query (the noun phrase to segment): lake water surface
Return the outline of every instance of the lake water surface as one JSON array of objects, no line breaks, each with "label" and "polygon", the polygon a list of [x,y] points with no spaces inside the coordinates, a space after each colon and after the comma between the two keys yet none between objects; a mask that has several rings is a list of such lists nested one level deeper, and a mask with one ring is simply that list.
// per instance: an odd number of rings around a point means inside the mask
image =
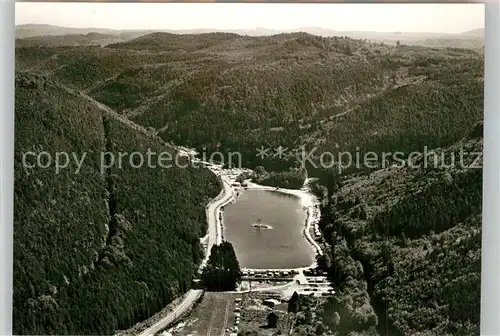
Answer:
[{"label": "lake water surface", "polygon": [[[295,268],[309,266],[315,261],[315,251],[309,244],[303,234],[306,216],[299,198],[296,196],[268,190],[247,190],[242,193],[234,203],[225,207],[224,214],[224,237],[233,244],[240,266],[244,268],[264,269]],[[270,225],[273,229],[259,229],[251,225],[261,219],[262,224]]]}]

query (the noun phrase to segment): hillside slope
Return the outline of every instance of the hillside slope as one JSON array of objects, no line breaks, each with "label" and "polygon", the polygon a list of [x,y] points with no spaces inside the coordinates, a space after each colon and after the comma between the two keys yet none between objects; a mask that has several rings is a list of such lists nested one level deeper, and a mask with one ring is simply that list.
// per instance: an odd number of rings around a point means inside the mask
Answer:
[{"label": "hillside slope", "polygon": [[[271,171],[286,171],[298,164],[292,151],[303,145],[318,152],[311,157],[317,163],[321,153],[384,151],[395,150],[409,152],[427,147],[447,146],[460,139],[469,125],[482,119],[483,81],[483,55],[464,49],[437,49],[401,45],[397,47],[384,44],[338,37],[326,38],[299,32],[295,33],[255,37],[224,33],[181,35],[166,33],[155,33],[105,47],[44,48],[42,54],[30,47],[17,47],[19,68],[44,73],[67,86],[82,90],[138,124],[154,129],[165,141],[195,147],[201,152],[240,152],[243,166],[251,168],[261,165]],[[285,156],[257,157],[256,149],[262,146],[273,150],[280,146],[289,149]],[[308,165],[311,175],[322,174],[312,165]]]},{"label": "hillside slope", "polygon": [[[192,277],[202,256],[199,238],[204,236],[207,228],[204,205],[219,192],[220,186],[215,176],[207,170],[191,168],[151,168],[146,165],[135,169],[125,157],[121,169],[116,161],[112,168],[102,170],[101,152],[141,153],[145,157],[148,149],[156,153],[167,152],[176,154],[154,138],[134,130],[81,97],[71,93],[46,78],[18,73],[16,79],[15,131],[16,135],[14,237],[14,330],[15,334],[111,334],[117,329],[123,329],[153,314],[191,286]],[[75,161],[56,175],[54,162],[47,168],[33,167],[36,163],[35,156],[29,156],[24,166],[22,153],[30,151],[37,153],[47,151],[54,158],[57,152],[65,152],[80,159],[87,153],[77,174]]]},{"label": "hillside slope", "polygon": [[47,47],[66,46],[96,45],[104,45],[123,41],[126,40],[118,36],[98,33],[66,35],[58,35],[40,36],[28,37],[20,39],[16,39],[16,46],[18,47],[49,46]]},{"label": "hillside slope", "polygon": [[[339,313],[341,323],[337,326],[341,335],[356,331],[363,335],[479,335],[481,252],[482,152],[482,124],[478,124],[465,138],[450,147],[435,150],[413,160],[415,167],[391,167],[355,177],[348,177],[336,184],[329,184],[332,197],[324,200],[321,228],[331,248],[325,262],[340,290],[339,296],[324,307],[324,323],[333,328],[332,320],[328,317],[335,311]],[[419,166],[427,162],[432,163],[437,156],[438,165]],[[467,154],[460,159],[461,151]]]},{"label": "hillside slope", "polygon": [[133,30],[117,30],[101,28],[82,28],[66,27],[43,24],[22,24],[20,25],[16,25],[16,31],[15,33],[16,39],[21,39],[35,37],[44,37],[70,35],[80,35],[95,34],[112,35],[126,39],[138,37],[143,34],[147,34],[149,31]]},{"label": "hillside slope", "polygon": [[[391,166],[398,161],[380,155],[400,153],[406,158],[412,151],[447,153],[445,164],[462,149],[481,153],[483,128],[470,129],[483,118],[483,56],[475,51],[456,48],[438,49],[402,45],[397,46],[339,37],[325,38],[299,32],[257,37],[220,33],[185,35],[155,33],[105,47],[40,47],[18,47],[16,67],[47,76],[38,86],[22,79],[16,87],[17,151],[57,149],[71,151],[144,151],[148,148],[163,148],[157,140],[195,147],[202,153],[239,151],[247,168],[262,166],[268,171],[280,172],[267,181],[278,184],[295,181],[294,187],[301,188],[304,170],[289,170],[300,164],[291,150],[303,145],[314,152],[307,167],[308,176],[318,177],[329,193],[323,200],[321,227],[327,243],[324,260],[340,294],[323,307],[323,324],[343,335],[470,335],[478,333],[479,275],[482,170],[466,166],[414,168]],[[16,159],[16,250],[16,287],[16,329],[21,333],[108,332],[148,316],[188,286],[195,263],[200,257],[198,240],[205,230],[203,205],[219,188],[213,175],[200,170],[110,169],[100,175],[96,155],[90,155],[78,176],[40,170],[24,172]],[[149,129],[151,138],[135,132],[62,87],[79,90],[114,109],[122,117]],[[341,168],[336,153],[376,153],[377,164],[369,168],[352,163]],[[270,156],[261,159],[255,150],[262,146],[271,150]],[[271,152],[280,145],[290,151],[282,157]],[[45,234],[53,237],[54,251],[49,254]],[[322,160],[322,153],[331,153],[334,161]],[[331,318],[336,311],[340,317],[340,325]],[[411,159],[422,164],[423,157]]]},{"label": "hillside slope", "polygon": [[295,164],[293,158],[286,160],[270,157],[262,159],[256,156],[255,148],[282,146],[291,150],[303,144],[319,148],[319,152],[353,151],[360,146],[364,151],[385,149],[416,150],[425,142],[429,147],[449,145],[464,135],[466,125],[482,120],[483,66],[482,56],[471,50],[455,49],[433,49],[421,47],[395,46],[337,37],[328,38],[299,33],[254,37],[225,33],[186,35],[156,33],[62,59],[57,62],[47,62],[45,66],[58,66],[52,73],[54,79],[87,91],[90,95],[114,108],[128,118],[141,125],[154,128],[164,140],[195,147],[206,152],[241,152],[244,166],[253,167],[263,165],[269,170],[287,170]]}]

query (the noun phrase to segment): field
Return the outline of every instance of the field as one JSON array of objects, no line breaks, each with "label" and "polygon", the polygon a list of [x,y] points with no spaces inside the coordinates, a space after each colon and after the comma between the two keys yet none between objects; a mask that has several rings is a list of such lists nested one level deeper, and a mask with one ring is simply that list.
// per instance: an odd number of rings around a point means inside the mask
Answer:
[{"label": "field", "polygon": [[[170,329],[168,332],[175,336],[196,335],[229,335],[232,333],[242,332],[244,333],[253,330],[259,330],[259,335],[272,335],[279,330],[283,333],[286,329],[286,316],[287,304],[283,303],[276,306],[273,309],[263,304],[263,300],[274,297],[273,295],[257,293],[247,294],[235,294],[207,292],[202,301],[192,312],[192,313],[175,327]],[[280,316],[280,322],[277,328],[266,328],[267,324],[267,316],[274,311]],[[238,315],[239,324],[235,324]],[[239,297],[241,301],[235,302]]]},{"label": "field", "polygon": [[234,325],[234,312],[235,304],[234,299],[242,295],[213,292],[206,292],[202,300],[193,310],[187,318],[186,318],[175,327],[168,331],[173,335],[194,335],[224,335],[225,329]]},{"label": "field", "polygon": [[[306,275],[301,272],[289,281],[277,281],[270,278],[253,281],[244,280],[239,288],[240,292],[206,292],[202,299],[192,311],[176,325],[169,328],[163,335],[228,335],[232,334],[251,335],[255,334],[269,336],[279,333],[284,333],[294,326],[299,326],[298,332],[300,336],[300,330],[314,326],[312,317],[305,321],[298,315],[289,315],[287,311],[289,301],[295,292],[307,301],[310,306],[310,312],[318,312],[319,317],[321,304],[333,297],[334,291],[327,277]],[[278,317],[277,327],[269,327],[267,318],[273,311]],[[250,284],[252,289],[248,291]]]}]

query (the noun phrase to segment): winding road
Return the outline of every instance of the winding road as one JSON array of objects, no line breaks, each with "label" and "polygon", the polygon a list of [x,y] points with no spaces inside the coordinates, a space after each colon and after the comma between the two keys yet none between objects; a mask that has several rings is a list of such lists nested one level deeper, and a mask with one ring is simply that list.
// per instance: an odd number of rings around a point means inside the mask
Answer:
[{"label": "winding road", "polygon": [[[204,241],[208,241],[206,248],[206,255],[200,266],[201,271],[208,261],[212,246],[222,242],[222,224],[219,216],[220,208],[233,201],[235,194],[230,182],[221,176],[223,187],[221,192],[207,207],[208,234],[200,240]],[[195,303],[203,294],[203,290],[192,290],[186,293],[184,300],[175,307],[173,311],[140,333],[139,336],[149,336],[157,334],[174,322],[182,315],[192,308]],[[111,108],[89,96],[86,92],[78,90],[71,89],[63,85],[60,86],[70,94],[79,95],[101,110],[105,112],[121,122],[149,137],[159,140],[156,136],[141,126],[125,118]],[[312,221],[311,215],[309,211],[305,234],[317,251],[319,255],[323,253],[320,248],[309,235],[308,230]],[[282,288],[292,285],[290,283],[283,286],[279,286],[258,290],[266,290]],[[229,314],[226,310],[224,327],[222,333],[223,336]],[[175,148],[180,151],[183,150],[179,147],[163,143],[166,145]],[[291,190],[287,190],[288,193],[296,193],[301,191]],[[262,187],[254,184],[249,187],[251,188]],[[199,162],[202,164],[210,164],[205,162]],[[211,170],[215,174],[219,174],[218,172]],[[256,292],[256,289],[251,290]]]},{"label": "winding road", "polygon": [[138,336],[150,336],[154,335],[164,329],[178,318],[193,306],[196,301],[201,297],[203,290],[190,290],[187,294],[185,299],[171,312],[166,316],[145,330],[141,332]]},{"label": "winding road", "polygon": [[230,184],[222,178],[223,189],[216,199],[210,203],[207,207],[208,235],[207,233],[208,238],[204,237],[203,239],[208,239],[208,242],[206,250],[206,254],[200,266],[200,270],[203,269],[208,261],[210,255],[211,247],[214,245],[220,244],[222,241],[222,225],[220,219],[218,215],[221,207],[226,205],[232,201],[234,197],[234,192]]},{"label": "winding road", "polygon": [[[232,201],[234,196],[234,192],[229,182],[228,182],[222,178],[223,184],[223,189],[219,195],[207,206],[207,210],[208,232],[206,237],[202,238],[202,240],[208,240],[206,251],[206,255],[199,268],[201,271],[208,261],[210,255],[211,247],[222,242],[221,222],[218,215],[221,207],[224,206]],[[190,290],[183,301],[171,312],[152,326],[140,333],[139,336],[149,336],[154,335],[167,327],[178,319],[179,317],[192,308],[197,299],[201,296],[203,290]]]},{"label": "winding road", "polygon": [[[208,240],[206,255],[200,266],[200,271],[205,266],[209,258],[211,247],[216,244],[220,244],[222,240],[221,224],[218,215],[220,207],[225,205],[232,201],[234,193],[230,184],[222,178],[223,185],[223,189],[219,195],[207,206],[207,210],[208,232],[206,237],[202,238]],[[168,314],[140,333],[139,336],[151,336],[156,334],[167,327],[178,319],[182,315],[190,309],[201,296],[203,292],[202,290],[190,290],[186,295],[185,299]],[[97,101],[82,91],[77,91],[64,87],[70,93],[79,95],[95,105],[95,106],[136,130],[151,137],[154,137],[144,128],[136,124],[121,116],[115,111],[101,102]],[[206,164],[204,161],[199,164]],[[175,145],[174,147],[179,150]]]}]

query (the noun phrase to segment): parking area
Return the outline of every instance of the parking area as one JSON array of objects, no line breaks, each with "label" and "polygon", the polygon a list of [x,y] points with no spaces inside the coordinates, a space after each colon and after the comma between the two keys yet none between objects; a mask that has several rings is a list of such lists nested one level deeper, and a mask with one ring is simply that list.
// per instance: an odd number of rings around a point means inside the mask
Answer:
[{"label": "parking area", "polygon": [[[298,270],[242,270],[243,275],[242,280],[247,283],[254,283],[251,288],[256,289],[262,286],[273,286],[276,288],[283,287],[282,291],[285,297],[293,295],[293,291],[297,291],[298,294],[316,296],[330,296],[335,294],[334,286],[327,277],[327,273],[319,269],[311,268],[312,269]],[[286,284],[290,284],[290,286],[285,287]],[[255,283],[261,284],[263,285],[255,285]]]},{"label": "parking area", "polygon": [[249,270],[243,269],[242,272],[243,275],[242,280],[257,280],[255,281],[263,280],[267,280],[280,281],[278,280],[287,281],[292,281],[295,276],[299,274],[299,271],[293,270]]},{"label": "parking area", "polygon": [[[286,321],[286,311],[289,298],[296,292],[301,295],[306,295],[320,302],[335,294],[334,287],[324,272],[316,269],[307,269],[305,270],[243,270],[244,277],[257,279],[258,284],[252,284],[252,291],[226,293],[206,292],[203,299],[183,321],[169,331],[168,335],[177,336],[185,335],[196,336],[214,335],[235,336],[242,330],[249,328],[257,328],[265,323],[269,313],[274,312],[280,315],[280,321]],[[272,336],[271,330],[259,329],[267,336]],[[251,280],[243,280],[252,283],[256,282]],[[280,328],[287,328],[280,323]]]}]

